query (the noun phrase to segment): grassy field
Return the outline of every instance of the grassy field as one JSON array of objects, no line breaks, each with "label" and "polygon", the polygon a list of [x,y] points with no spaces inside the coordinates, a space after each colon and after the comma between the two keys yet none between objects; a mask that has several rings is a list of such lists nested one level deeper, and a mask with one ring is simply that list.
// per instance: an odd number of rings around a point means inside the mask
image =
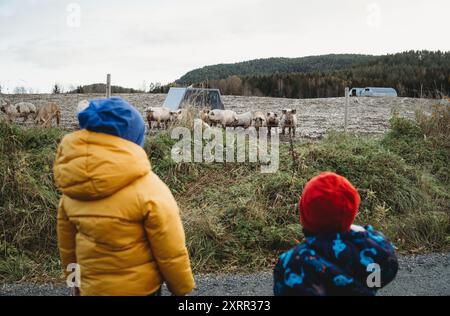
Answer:
[{"label": "grassy field", "polygon": [[[282,144],[280,150],[280,170],[274,174],[261,174],[258,164],[175,164],[169,155],[174,142],[166,132],[146,139],[145,148],[151,158],[153,169],[171,188],[180,206],[193,265],[195,272],[252,271],[271,267],[279,254],[303,239],[296,206],[304,184],[313,176],[322,171],[334,171],[349,178],[360,191],[362,202],[357,224],[371,224],[388,235],[401,252],[418,253],[448,250],[450,245],[450,116],[448,107],[435,107],[432,116],[418,113],[414,121],[394,116],[390,121],[391,130],[383,136],[360,136],[352,134],[330,133],[322,140],[315,142],[299,142],[292,145]],[[64,133],[57,129],[29,129],[0,122],[0,282],[58,279],[61,274],[56,246],[55,225],[56,207],[59,194],[53,183],[52,168],[55,150]]]}]

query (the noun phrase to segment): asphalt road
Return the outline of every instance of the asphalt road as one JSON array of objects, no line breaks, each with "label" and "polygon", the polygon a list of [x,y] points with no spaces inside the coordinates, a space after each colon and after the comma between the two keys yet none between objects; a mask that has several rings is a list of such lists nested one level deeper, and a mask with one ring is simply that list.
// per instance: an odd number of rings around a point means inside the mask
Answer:
[{"label": "asphalt road", "polygon": [[[450,296],[450,253],[446,254],[433,254],[401,257],[399,260],[400,264],[400,269],[396,279],[378,293],[381,296]],[[200,275],[196,276],[197,288],[192,295],[205,296],[268,296],[272,295],[272,272],[259,272],[252,274],[218,274]],[[49,284],[35,284],[24,283],[20,284],[0,284],[0,295],[33,296],[57,296],[68,295],[69,291],[65,287]],[[163,290],[165,295],[169,294],[167,290]]]}]

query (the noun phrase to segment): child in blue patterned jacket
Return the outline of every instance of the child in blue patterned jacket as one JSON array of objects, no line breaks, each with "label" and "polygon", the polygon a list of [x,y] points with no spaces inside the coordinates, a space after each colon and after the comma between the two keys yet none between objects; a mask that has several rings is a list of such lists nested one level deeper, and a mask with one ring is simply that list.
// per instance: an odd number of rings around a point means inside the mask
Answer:
[{"label": "child in blue patterned jacket", "polygon": [[360,198],[358,192],[346,178],[333,173],[327,172],[312,179],[305,187],[299,203],[300,217],[305,237],[305,241],[294,248],[282,254],[279,259],[274,270],[274,294],[278,296],[287,295],[319,296],[348,295],[371,296],[394,279],[398,269],[398,262],[393,245],[380,233],[376,231],[370,226],[364,227],[353,225],[360,203]]}]

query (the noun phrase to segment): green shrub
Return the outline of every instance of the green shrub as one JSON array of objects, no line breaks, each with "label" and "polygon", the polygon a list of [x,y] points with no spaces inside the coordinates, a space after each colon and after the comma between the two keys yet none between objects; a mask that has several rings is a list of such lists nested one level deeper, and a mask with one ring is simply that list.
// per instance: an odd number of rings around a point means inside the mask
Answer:
[{"label": "green shrub", "polygon": [[[46,270],[45,262],[54,261],[57,255],[56,244],[56,209],[59,196],[52,177],[52,167],[57,145],[62,137],[62,132],[56,129],[42,129],[38,128],[26,129],[0,122],[0,226],[0,249],[0,279],[16,280],[37,274],[44,275],[54,274],[53,271]],[[52,264],[51,269],[56,267]]]},{"label": "green shrub", "polygon": [[413,166],[420,166],[421,169],[428,172],[447,185],[450,185],[450,111],[448,107],[444,106],[436,106],[431,116],[419,111],[417,112],[415,121],[399,117],[394,117],[390,120],[391,130],[382,141],[382,145],[387,149],[395,153],[401,157],[409,164]]},{"label": "green shrub", "polygon": [[393,238],[398,241],[400,247],[415,251],[415,252],[432,251],[439,251],[450,245],[450,223],[449,214],[445,212],[431,212],[413,212],[399,222],[395,225],[393,225],[394,229],[391,233]]}]

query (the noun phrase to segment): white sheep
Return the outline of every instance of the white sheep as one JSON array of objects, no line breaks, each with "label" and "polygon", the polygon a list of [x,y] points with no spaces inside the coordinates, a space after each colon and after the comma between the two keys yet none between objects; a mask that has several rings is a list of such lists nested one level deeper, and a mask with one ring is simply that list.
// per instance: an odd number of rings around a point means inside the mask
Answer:
[{"label": "white sheep", "polygon": [[21,102],[14,105],[11,104],[9,100],[2,100],[1,107],[0,105],[0,110],[5,113],[9,122],[13,122],[14,119],[19,117],[23,117],[24,118],[23,122],[27,121],[30,115],[32,116],[32,117],[36,115],[36,107],[34,104],[27,102]]},{"label": "white sheep", "polygon": [[211,125],[216,125],[220,124],[223,128],[230,126],[234,126],[237,122],[236,116],[236,112],[229,110],[220,110],[217,109],[213,110],[208,113],[208,117],[211,123]]},{"label": "white sheep", "polygon": [[242,114],[237,114],[236,117],[237,122],[236,122],[235,126],[238,127],[248,128],[249,127],[252,125],[252,120],[253,116],[251,112],[247,112]]},{"label": "white sheep", "polygon": [[259,130],[259,128],[268,126],[267,125],[266,122],[266,117],[264,113],[259,111],[254,111],[252,117],[252,126],[256,128],[256,130]]},{"label": "white sheep", "polygon": [[280,122],[278,114],[274,112],[267,112],[266,117],[266,124],[268,128],[268,134],[270,137],[272,128],[275,128],[276,131],[279,126]]},{"label": "white sheep", "polygon": [[281,120],[281,122],[282,134],[285,135],[285,129],[288,128],[289,130],[289,136],[295,136],[297,124],[297,117],[296,113],[297,113],[295,109],[285,109],[281,112],[283,113]]},{"label": "white sheep", "polygon": [[152,129],[152,122],[156,122],[157,124],[157,128],[161,128],[162,124],[164,124],[164,128],[168,128],[168,123],[170,122],[172,118],[171,111],[169,108],[161,107],[150,107],[146,109],[146,113],[147,119],[150,129]]}]

